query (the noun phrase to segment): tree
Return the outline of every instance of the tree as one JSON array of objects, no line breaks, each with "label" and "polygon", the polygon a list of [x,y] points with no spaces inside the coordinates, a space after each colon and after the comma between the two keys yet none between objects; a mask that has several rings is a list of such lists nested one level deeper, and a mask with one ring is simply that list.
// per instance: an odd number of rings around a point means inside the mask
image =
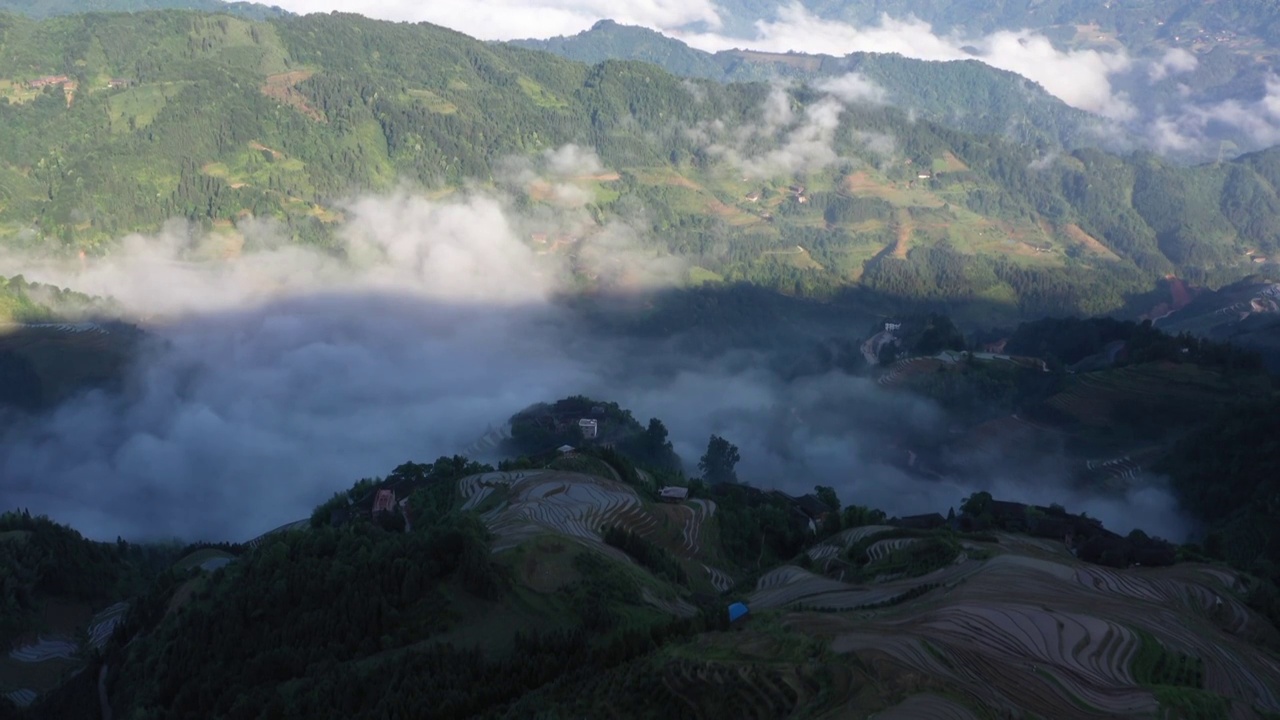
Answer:
[{"label": "tree", "polygon": [[670,444],[667,442],[668,432],[664,424],[657,418],[651,418],[648,423],[648,427],[645,434],[646,447],[652,455],[657,455],[667,448]]},{"label": "tree", "polygon": [[839,513],[841,506],[838,496],[832,487],[819,485],[815,487],[815,493],[818,499],[834,513]]},{"label": "tree", "polygon": [[739,451],[737,447],[722,437],[713,434],[709,440],[707,451],[700,460],[699,467],[705,481],[712,485],[727,483],[738,483],[735,468],[740,459]]},{"label": "tree", "polygon": [[841,518],[843,527],[850,528],[879,524],[884,522],[887,516],[882,510],[856,505],[850,505],[843,509]]}]

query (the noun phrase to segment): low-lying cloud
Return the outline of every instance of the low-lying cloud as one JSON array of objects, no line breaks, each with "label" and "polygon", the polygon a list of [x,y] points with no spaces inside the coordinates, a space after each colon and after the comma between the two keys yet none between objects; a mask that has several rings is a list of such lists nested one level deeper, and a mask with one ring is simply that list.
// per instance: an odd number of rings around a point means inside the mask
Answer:
[{"label": "low-lying cloud", "polygon": [[[244,222],[245,249],[233,260],[194,261],[226,238],[202,236],[176,224],[160,235],[129,237],[111,257],[80,263],[12,254],[0,258],[0,273],[24,272],[29,279],[112,296],[153,335],[119,392],[96,391],[64,403],[46,414],[9,423],[0,442],[3,505],[44,513],[99,539],[186,538],[245,540],[308,514],[312,507],[360,478],[384,474],[402,462],[455,454],[529,404],[579,393],[617,400],[641,418],[662,417],[692,472],[711,432],[726,436],[741,448],[740,477],[755,484],[803,494],[819,484],[835,486],[845,502],[879,506],[895,515],[944,510],[975,490],[991,489],[1004,498],[1059,502],[1087,511],[1123,531],[1135,525],[1182,540],[1168,495],[1156,489],[1130,499],[1126,514],[1120,501],[1071,495],[1064,480],[1039,468],[1005,467],[998,458],[971,462],[948,481],[910,473],[885,458],[884,447],[944,433],[947,419],[932,403],[833,371],[792,380],[774,371],[774,356],[795,352],[794,343],[762,350],[725,347],[708,357],[682,354],[673,338],[643,339],[605,330],[559,299],[575,285],[570,272],[602,277],[623,293],[675,283],[684,268],[674,259],[650,252],[638,228],[617,222],[553,251],[556,234],[533,229],[579,224],[581,209],[520,209],[501,194],[476,191],[437,201],[406,192],[348,202],[340,255],[282,243],[269,224]],[[603,170],[590,153],[574,147],[546,155],[530,165],[534,180]],[[786,123],[788,113],[777,103],[775,120]]]}]

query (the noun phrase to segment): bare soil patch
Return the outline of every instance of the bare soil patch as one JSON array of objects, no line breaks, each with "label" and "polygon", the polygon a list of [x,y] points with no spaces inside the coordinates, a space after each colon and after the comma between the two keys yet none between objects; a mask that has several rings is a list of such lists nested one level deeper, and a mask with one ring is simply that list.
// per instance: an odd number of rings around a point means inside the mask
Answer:
[{"label": "bare soil patch", "polygon": [[317,110],[309,105],[306,97],[295,86],[315,75],[313,70],[298,70],[269,76],[259,89],[263,94],[289,106],[293,107],[317,122],[327,122],[326,118]]}]

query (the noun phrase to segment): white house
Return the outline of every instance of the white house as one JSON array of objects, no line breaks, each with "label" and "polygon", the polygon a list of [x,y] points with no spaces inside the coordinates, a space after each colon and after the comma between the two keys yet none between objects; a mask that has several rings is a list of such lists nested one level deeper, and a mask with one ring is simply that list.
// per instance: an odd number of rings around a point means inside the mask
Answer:
[{"label": "white house", "polygon": [[579,421],[579,426],[583,436],[586,439],[595,439],[598,435],[598,422],[596,419],[584,418]]}]

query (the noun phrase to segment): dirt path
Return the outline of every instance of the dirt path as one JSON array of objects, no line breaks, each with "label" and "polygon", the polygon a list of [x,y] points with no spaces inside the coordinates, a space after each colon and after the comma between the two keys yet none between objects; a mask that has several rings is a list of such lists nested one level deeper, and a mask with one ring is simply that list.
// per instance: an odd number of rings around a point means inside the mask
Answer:
[{"label": "dirt path", "polygon": [[296,89],[296,85],[312,77],[315,72],[308,70],[300,70],[268,76],[260,89],[263,94],[282,103],[293,107],[317,122],[327,122],[326,118],[317,110],[308,104],[306,96]]},{"label": "dirt path", "polygon": [[98,680],[98,695],[102,720],[112,720],[112,709],[110,705],[106,684],[108,673],[108,667],[105,663],[100,670]]},{"label": "dirt path", "polygon": [[906,259],[910,246],[911,235],[914,229],[914,225],[912,221],[908,210],[900,208],[895,215],[896,234],[897,238],[893,252],[893,257],[901,259]]}]

